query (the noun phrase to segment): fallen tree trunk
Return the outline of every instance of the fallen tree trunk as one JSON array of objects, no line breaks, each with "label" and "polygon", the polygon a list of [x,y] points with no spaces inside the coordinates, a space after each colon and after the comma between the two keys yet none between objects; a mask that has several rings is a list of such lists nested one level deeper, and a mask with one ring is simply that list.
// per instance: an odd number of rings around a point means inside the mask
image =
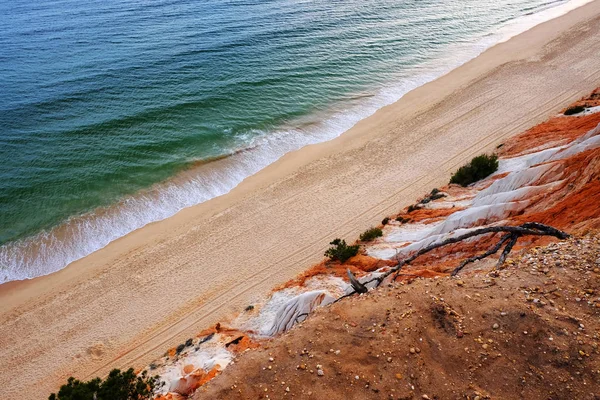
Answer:
[{"label": "fallen tree trunk", "polygon": [[[360,289],[364,288],[367,284],[376,281],[378,287],[390,274],[395,274],[394,280],[398,277],[403,267],[409,264],[417,258],[422,255],[444,246],[457,243],[464,240],[474,237],[494,233],[506,233],[495,246],[486,252],[478,256],[472,257],[464,261],[456,268],[452,271],[451,275],[454,276],[469,263],[485,258],[498,252],[506,242],[508,242],[505,247],[499,259],[498,265],[503,264],[506,258],[520,237],[525,235],[542,236],[552,236],[561,239],[567,239],[570,235],[553,227],[539,223],[531,222],[516,226],[494,226],[477,229],[459,236],[453,237],[440,242],[431,244],[423,248],[404,260],[397,259],[398,263],[388,271],[381,275],[366,282],[362,283]],[[353,284],[354,291],[343,297],[359,292],[363,293],[363,290],[357,291]],[[353,275],[351,280],[357,281]],[[352,274],[348,271],[349,276]]]}]

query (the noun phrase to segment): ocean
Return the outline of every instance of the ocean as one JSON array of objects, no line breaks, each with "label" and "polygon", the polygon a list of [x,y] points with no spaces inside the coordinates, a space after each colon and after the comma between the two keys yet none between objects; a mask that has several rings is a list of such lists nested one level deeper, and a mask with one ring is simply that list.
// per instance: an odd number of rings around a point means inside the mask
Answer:
[{"label": "ocean", "polygon": [[495,44],[589,1],[505,0],[337,0],[327,1],[273,0],[120,0],[41,0],[37,1],[15,0],[0,2],[0,283],[50,274],[136,229],[223,194],[286,153],[310,144],[331,140],[377,110],[401,98],[407,92],[450,71]]}]

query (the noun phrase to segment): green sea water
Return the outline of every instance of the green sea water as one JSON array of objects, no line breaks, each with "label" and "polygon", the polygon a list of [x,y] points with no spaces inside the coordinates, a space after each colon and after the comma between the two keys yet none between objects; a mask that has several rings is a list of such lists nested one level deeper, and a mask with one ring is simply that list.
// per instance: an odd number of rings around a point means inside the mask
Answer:
[{"label": "green sea water", "polygon": [[[51,0],[30,1],[17,0],[0,3],[0,282],[29,278],[53,272],[145,224],[171,216],[179,210],[228,192],[244,179],[290,151],[311,143],[332,139],[379,108],[400,98],[403,94],[469,60],[493,44],[567,9],[574,2],[535,0],[398,0],[293,1],[289,0],[236,1],[216,0],[97,1]],[[214,168],[197,167],[225,155],[230,159]]]}]

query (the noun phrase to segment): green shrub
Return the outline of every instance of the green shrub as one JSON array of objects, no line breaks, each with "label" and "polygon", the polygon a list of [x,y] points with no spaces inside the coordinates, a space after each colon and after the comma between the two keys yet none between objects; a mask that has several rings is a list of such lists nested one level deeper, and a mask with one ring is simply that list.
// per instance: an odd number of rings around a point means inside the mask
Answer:
[{"label": "green shrub", "polygon": [[385,217],[382,221],[382,225],[387,225],[389,223],[390,219],[389,217]]},{"label": "green shrub", "polygon": [[434,194],[429,197],[431,201],[433,201],[441,198],[446,197],[446,195],[442,193],[437,193],[435,194]]},{"label": "green shrub", "polygon": [[326,251],[324,255],[328,257],[332,260],[337,260],[343,263],[352,257],[358,254],[359,249],[359,245],[348,246],[344,240],[337,238],[329,243],[333,246]]},{"label": "green shrub", "polygon": [[363,241],[371,241],[378,237],[380,237],[384,234],[380,228],[371,228],[361,234],[360,236],[360,240]]},{"label": "green shrub", "polygon": [[72,377],[68,379],[67,384],[61,386],[58,394],[53,393],[49,396],[49,400],[145,400],[153,398],[153,391],[157,383],[157,377],[147,377],[144,371],[140,377],[135,375],[133,368],[123,372],[114,368],[103,382],[99,377],[86,382],[80,381]]},{"label": "green shrub", "polygon": [[564,113],[564,115],[572,115],[577,114],[582,112],[586,110],[585,106],[579,105],[575,106],[573,106],[566,109]]},{"label": "green shrub", "polygon": [[470,184],[478,181],[490,175],[498,169],[498,159],[497,155],[488,155],[484,154],[476,157],[471,160],[471,162],[459,168],[457,172],[451,177],[450,183],[458,184],[464,187]]},{"label": "green shrub", "polygon": [[400,216],[397,216],[395,220],[401,223],[405,223],[411,220],[407,219],[409,218],[404,218]]}]

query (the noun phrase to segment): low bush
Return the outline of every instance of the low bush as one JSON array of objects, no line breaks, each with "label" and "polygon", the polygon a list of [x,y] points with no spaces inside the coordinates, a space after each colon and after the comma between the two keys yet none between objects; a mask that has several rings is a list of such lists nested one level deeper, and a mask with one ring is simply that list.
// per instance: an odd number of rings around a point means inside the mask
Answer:
[{"label": "low bush", "polygon": [[363,241],[371,241],[378,237],[380,237],[384,234],[380,228],[371,228],[361,234],[360,236],[360,240]]},{"label": "low bush", "polygon": [[585,106],[579,105],[575,106],[573,106],[566,109],[564,113],[564,115],[572,115],[580,113],[584,111],[585,111]]},{"label": "low bush", "polygon": [[72,377],[69,378],[66,384],[61,386],[58,394],[53,393],[49,396],[49,400],[148,400],[153,398],[153,391],[157,384],[157,377],[148,377],[144,371],[139,377],[134,372],[133,367],[128,370],[123,372],[117,369],[112,370],[104,381],[98,378],[85,382],[80,381]]},{"label": "low bush", "polygon": [[490,175],[498,169],[498,159],[497,155],[488,155],[484,154],[474,158],[467,164],[459,168],[457,172],[451,177],[450,183],[458,184],[464,187],[480,180]]},{"label": "low bush", "polygon": [[385,217],[382,221],[382,225],[387,225],[389,223],[390,219],[389,217]]},{"label": "low bush", "polygon": [[353,256],[357,255],[360,247],[359,245],[348,246],[344,240],[338,238],[329,243],[333,246],[326,251],[324,255],[328,257],[333,261],[337,260],[343,263]]},{"label": "low bush", "polygon": [[410,213],[414,211],[419,209],[420,208],[416,205],[410,205],[407,209],[407,213]]}]

